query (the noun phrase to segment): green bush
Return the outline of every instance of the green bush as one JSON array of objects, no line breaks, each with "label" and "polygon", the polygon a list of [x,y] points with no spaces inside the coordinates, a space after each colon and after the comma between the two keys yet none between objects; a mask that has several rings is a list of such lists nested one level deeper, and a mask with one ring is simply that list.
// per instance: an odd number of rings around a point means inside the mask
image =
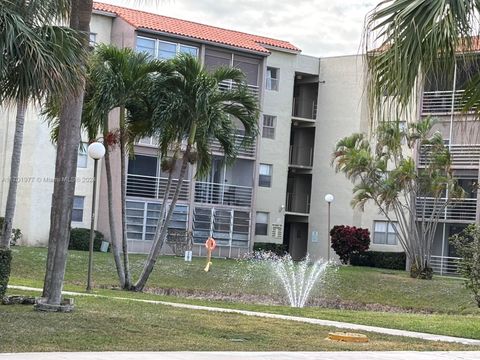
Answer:
[{"label": "green bush", "polygon": [[[69,246],[68,249],[73,250],[88,251],[89,249],[90,229],[80,228],[75,228],[71,230]],[[100,251],[102,241],[104,241],[104,236],[100,231],[95,231],[94,244],[94,251]]]},{"label": "green bush", "polygon": [[[12,228],[12,233],[10,241],[10,245],[12,246],[16,245],[19,240],[21,239],[22,233],[20,229],[18,229]],[[0,232],[3,227],[4,219],[4,217],[0,217]]]},{"label": "green bush", "polygon": [[11,256],[11,251],[8,249],[0,249],[0,299],[4,296],[6,291],[10,274]]},{"label": "green bush", "polygon": [[390,269],[397,270],[405,270],[406,266],[406,254],[403,252],[386,252],[372,251],[368,251],[361,254],[355,254],[351,257],[350,262],[351,265]]},{"label": "green bush", "polygon": [[254,243],[254,251],[267,251],[272,252],[280,256],[285,254],[287,250],[287,249],[286,245],[282,244],[270,243],[262,243],[258,242],[260,243]]}]

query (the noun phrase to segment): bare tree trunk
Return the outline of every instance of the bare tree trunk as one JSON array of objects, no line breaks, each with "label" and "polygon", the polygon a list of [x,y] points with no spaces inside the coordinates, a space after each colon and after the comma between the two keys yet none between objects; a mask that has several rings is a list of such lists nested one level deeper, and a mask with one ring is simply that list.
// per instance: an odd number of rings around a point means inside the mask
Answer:
[{"label": "bare tree trunk", "polygon": [[22,101],[17,103],[17,110],[15,130],[11,161],[9,187],[5,212],[3,226],[0,241],[0,248],[9,248],[12,230],[12,225],[15,211],[17,191],[19,171],[23,139],[25,116],[27,108],[27,102]]},{"label": "bare tree trunk", "polygon": [[137,282],[134,287],[135,291],[143,291],[147,281],[154,267],[168,232],[168,226],[174,211],[183,183],[188,165],[188,161],[191,149],[191,145],[187,145],[187,148],[183,156],[181,168],[178,181],[168,212],[162,225],[162,218],[161,213],[157,227],[162,226],[158,237],[154,237],[154,244],[151,250],[138,281]]},{"label": "bare tree trunk", "polygon": [[[106,174],[107,188],[108,210],[109,221],[110,235],[110,239],[112,248],[112,252],[114,259],[121,288],[125,288],[125,274],[119,251],[117,240],[115,221],[115,217],[113,211],[113,197],[112,174],[111,169],[110,156],[108,144],[106,144],[105,161]],[[106,137],[104,133],[104,140]]]},{"label": "bare tree trunk", "polygon": [[[78,147],[81,138],[80,131],[85,82],[81,81],[78,85],[76,93],[66,94],[62,102],[60,114],[59,133],[57,145],[55,176],[50,222],[50,229],[47,262],[43,294],[48,304],[53,305],[59,305],[61,301],[61,295],[67,259],[68,246],[70,235],[70,227],[75,187],[75,180],[77,167]],[[93,3],[93,0],[71,0],[70,27],[83,33],[82,40],[85,50],[88,45],[88,35]]]},{"label": "bare tree trunk", "polygon": [[128,252],[127,230],[126,211],[126,143],[126,139],[125,108],[124,106],[120,106],[120,145],[121,167],[121,204],[122,226],[122,246],[125,278],[124,289],[130,289],[132,285],[131,274],[130,275]]}]

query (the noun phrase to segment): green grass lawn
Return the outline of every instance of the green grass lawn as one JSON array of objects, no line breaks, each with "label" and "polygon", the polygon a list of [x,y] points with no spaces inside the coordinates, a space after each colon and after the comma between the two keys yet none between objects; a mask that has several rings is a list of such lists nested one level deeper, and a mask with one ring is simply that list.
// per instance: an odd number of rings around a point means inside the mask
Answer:
[{"label": "green grass lawn", "polygon": [[[180,297],[122,292],[110,288],[118,283],[111,254],[95,253],[94,281],[96,293],[113,296],[145,298],[260,311],[318,318],[455,336],[480,339],[480,312],[472,299],[471,295],[460,280],[436,277],[431,281],[411,279],[406,272],[356,267],[342,267],[328,276],[328,280],[325,285],[314,291],[313,299],[326,299],[328,303],[344,302],[364,306],[373,306],[381,310],[383,305],[393,312],[359,310],[344,310],[313,306],[302,309],[293,309],[287,306],[275,306],[258,304],[271,298],[278,299],[282,297],[281,291],[273,285],[274,277],[262,270],[234,260],[214,259],[211,273],[204,273],[205,259],[196,259],[191,263],[185,263],[183,259],[161,256],[147,286],[157,289],[181,289],[184,294]],[[42,287],[46,253],[46,249],[38,248],[15,247],[12,268],[11,284]],[[87,253],[72,251],[69,254],[65,286],[65,290],[83,291],[85,287],[87,260]],[[136,274],[140,271],[144,260],[143,256],[136,255],[131,257],[132,267]],[[230,294],[229,301],[207,298],[212,294]],[[199,292],[191,297],[186,296],[193,290]]]},{"label": "green grass lawn", "polygon": [[371,342],[364,344],[347,344],[326,340],[328,332],[336,330],[331,328],[295,322],[251,317],[233,314],[224,314],[173,308],[166,306],[101,298],[80,297],[75,297],[76,311],[68,314],[50,314],[34,312],[30,306],[19,305],[11,306],[0,306],[0,352],[63,351],[158,351],[162,350],[205,351],[274,351],[371,350],[480,350],[480,347],[451,344],[375,334],[367,334]]}]

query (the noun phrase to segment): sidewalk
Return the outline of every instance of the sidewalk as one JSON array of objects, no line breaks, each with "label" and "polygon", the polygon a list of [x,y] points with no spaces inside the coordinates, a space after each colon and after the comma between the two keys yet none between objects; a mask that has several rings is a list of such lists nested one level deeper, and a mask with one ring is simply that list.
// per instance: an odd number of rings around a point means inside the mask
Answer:
[{"label": "sidewalk", "polygon": [[[300,322],[344,329],[377,333],[396,336],[400,336],[420,339],[434,341],[438,341],[454,343],[459,343],[467,345],[480,345],[480,340],[455,337],[450,336],[440,335],[393,329],[341,322],[311,318],[284,315],[233,309],[186,304],[152,300],[126,298],[74,292],[64,291],[64,295],[77,296],[86,296],[102,298],[108,298],[117,300],[141,302],[194,310],[228,313],[232,313],[250,316]],[[10,289],[14,289],[30,291],[42,291],[41,289],[21,286],[8,285]],[[476,359],[480,359],[479,355]]]},{"label": "sidewalk", "polygon": [[7,354],[0,354],[0,360],[22,360],[26,359],[45,360],[157,360],[161,359],[170,360],[223,360],[227,359],[232,360],[303,360],[444,360],[448,359],[475,360],[480,359],[480,352],[104,352],[78,353],[29,353]]}]

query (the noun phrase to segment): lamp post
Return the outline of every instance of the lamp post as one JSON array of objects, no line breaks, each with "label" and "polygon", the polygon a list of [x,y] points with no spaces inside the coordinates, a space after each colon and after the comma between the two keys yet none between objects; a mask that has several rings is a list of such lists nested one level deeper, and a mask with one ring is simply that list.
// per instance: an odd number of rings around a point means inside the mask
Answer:
[{"label": "lamp post", "polygon": [[331,223],[330,225],[331,220],[330,211],[331,207],[331,203],[334,201],[334,197],[332,194],[329,194],[325,195],[325,201],[327,202],[328,206],[327,225],[327,232],[328,246],[327,261],[330,261],[330,252],[331,242],[330,231]]},{"label": "lamp post", "polygon": [[89,252],[88,273],[87,282],[87,286],[86,290],[91,292],[92,286],[93,259],[94,235],[95,212],[96,192],[97,174],[97,170],[98,160],[102,158],[105,154],[105,148],[103,144],[97,141],[95,141],[88,146],[88,154],[94,161],[94,174],[93,183],[92,200],[91,223],[90,229]]}]

